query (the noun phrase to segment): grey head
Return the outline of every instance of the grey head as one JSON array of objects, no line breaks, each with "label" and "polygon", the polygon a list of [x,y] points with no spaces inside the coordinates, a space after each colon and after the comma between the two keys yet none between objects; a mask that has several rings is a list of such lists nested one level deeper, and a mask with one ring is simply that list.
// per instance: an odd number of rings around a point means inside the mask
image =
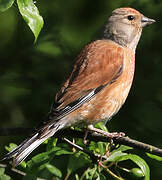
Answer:
[{"label": "grey head", "polygon": [[114,41],[122,46],[124,46],[130,48],[134,51],[135,51],[138,43],[141,36],[142,30],[144,26],[151,24],[155,22],[155,20],[151,19],[146,17],[138,11],[132,8],[127,7],[125,8],[119,8],[113,11],[111,16],[109,18],[104,30],[104,39],[109,39],[113,41]]}]

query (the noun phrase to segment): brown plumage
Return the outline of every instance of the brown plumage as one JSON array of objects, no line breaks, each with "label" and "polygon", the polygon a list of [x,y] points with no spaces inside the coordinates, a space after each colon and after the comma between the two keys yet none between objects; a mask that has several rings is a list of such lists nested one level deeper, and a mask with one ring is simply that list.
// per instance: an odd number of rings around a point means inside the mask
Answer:
[{"label": "brown plumage", "polygon": [[83,49],[77,57],[71,74],[60,90],[57,94],[54,102],[48,117],[48,121],[43,124],[31,137],[26,140],[15,149],[6,155],[4,159],[8,159],[14,157],[13,163],[15,167],[23,160],[38,146],[48,138],[52,136],[60,129],[79,124],[81,123],[88,126],[100,121],[106,121],[116,114],[127,98],[133,80],[135,65],[135,51],[142,32],[143,27],[154,22],[154,20],[147,18],[136,10],[131,8],[120,8],[113,11],[112,15],[106,24],[102,39],[92,42],[83,48]]}]

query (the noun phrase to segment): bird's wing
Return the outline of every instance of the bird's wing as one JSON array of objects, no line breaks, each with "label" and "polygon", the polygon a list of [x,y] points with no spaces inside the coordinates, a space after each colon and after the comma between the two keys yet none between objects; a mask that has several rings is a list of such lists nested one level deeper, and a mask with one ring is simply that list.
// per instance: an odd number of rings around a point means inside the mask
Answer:
[{"label": "bird's wing", "polygon": [[111,41],[105,40],[99,40],[91,43],[86,46],[81,52],[77,58],[72,72],[68,80],[64,84],[61,89],[56,96],[55,101],[51,109],[50,115],[53,120],[54,115],[56,119],[60,119],[71,112],[75,110],[83,104],[91,99],[106,86],[112,83],[119,77],[122,72],[124,55],[124,51],[122,47]]}]

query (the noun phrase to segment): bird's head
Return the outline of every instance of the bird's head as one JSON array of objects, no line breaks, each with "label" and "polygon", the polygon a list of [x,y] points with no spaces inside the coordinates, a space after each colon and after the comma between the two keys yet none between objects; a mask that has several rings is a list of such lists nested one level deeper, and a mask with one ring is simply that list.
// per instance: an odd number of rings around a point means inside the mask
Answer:
[{"label": "bird's head", "polygon": [[104,34],[104,38],[110,39],[123,46],[129,47],[130,48],[135,51],[137,45],[141,35],[143,27],[144,27],[155,22],[155,20],[151,19],[146,17],[138,11],[132,8],[118,8],[112,12],[112,14],[109,18],[107,23],[105,27]]}]

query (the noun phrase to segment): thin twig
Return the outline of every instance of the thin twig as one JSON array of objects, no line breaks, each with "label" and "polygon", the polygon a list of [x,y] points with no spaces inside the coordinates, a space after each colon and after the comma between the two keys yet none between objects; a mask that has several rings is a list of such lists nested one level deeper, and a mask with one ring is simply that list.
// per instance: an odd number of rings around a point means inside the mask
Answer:
[{"label": "thin twig", "polygon": [[72,142],[66,138],[64,137],[63,139],[69,144],[73,147],[74,147],[79,150],[84,151],[84,149],[78,145]]},{"label": "thin twig", "polygon": [[[140,142],[140,141],[135,140],[128,137],[111,138],[104,136],[100,134],[94,133],[89,133],[87,137],[88,140],[98,142],[110,142],[113,138],[113,142],[116,144],[122,145],[126,145],[143,151],[152,154],[162,157],[162,149],[156,147],[145,143]],[[62,130],[56,133],[55,137],[71,137],[84,138],[84,132],[68,129],[64,130]]]},{"label": "thin twig", "polygon": [[113,173],[110,169],[106,168],[104,168],[109,174],[117,180],[124,180],[124,179],[120,177]]},{"label": "thin twig", "polygon": [[63,139],[69,144],[73,147],[74,147],[79,150],[85,153],[90,156],[91,160],[95,163],[97,163],[97,161],[99,157],[95,155],[90,151],[89,151],[84,148],[83,148],[76,144],[72,142],[66,138],[64,137]]}]

